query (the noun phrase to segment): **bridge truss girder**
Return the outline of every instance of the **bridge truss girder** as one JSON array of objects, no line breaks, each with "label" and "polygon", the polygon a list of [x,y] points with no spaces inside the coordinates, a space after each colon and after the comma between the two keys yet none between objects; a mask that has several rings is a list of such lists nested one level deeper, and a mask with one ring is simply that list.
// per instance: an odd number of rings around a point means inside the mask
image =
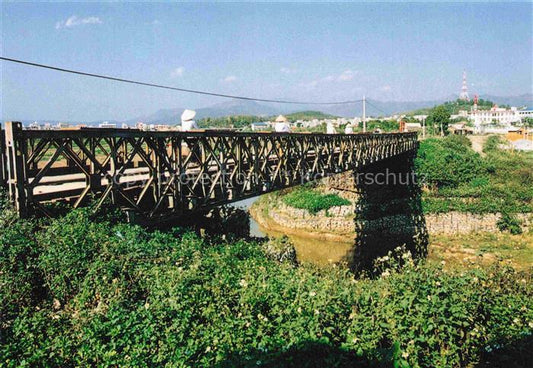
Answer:
[{"label": "bridge truss girder", "polygon": [[5,145],[1,160],[6,168],[2,174],[9,188],[10,196],[20,214],[24,216],[36,212],[53,215],[50,203],[61,202],[75,208],[94,202],[97,209],[107,202],[122,209],[129,210],[148,220],[183,215],[195,211],[232,202],[348,170],[356,170],[364,166],[417,148],[417,133],[329,135],[323,134],[251,133],[222,131],[188,132],[161,132],[115,129],[46,130],[23,130],[20,123],[6,123]]}]

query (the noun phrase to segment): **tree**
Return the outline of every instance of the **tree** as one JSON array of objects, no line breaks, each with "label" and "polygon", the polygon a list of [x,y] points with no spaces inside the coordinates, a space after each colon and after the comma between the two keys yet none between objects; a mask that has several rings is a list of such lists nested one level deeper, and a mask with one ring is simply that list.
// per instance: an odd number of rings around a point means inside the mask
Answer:
[{"label": "tree", "polygon": [[450,113],[446,107],[442,105],[438,105],[431,112],[428,118],[433,124],[434,126],[438,127],[442,135],[448,134],[448,128],[450,121]]},{"label": "tree", "polygon": [[522,119],[522,125],[525,127],[533,128],[533,118],[530,117],[526,117]]}]

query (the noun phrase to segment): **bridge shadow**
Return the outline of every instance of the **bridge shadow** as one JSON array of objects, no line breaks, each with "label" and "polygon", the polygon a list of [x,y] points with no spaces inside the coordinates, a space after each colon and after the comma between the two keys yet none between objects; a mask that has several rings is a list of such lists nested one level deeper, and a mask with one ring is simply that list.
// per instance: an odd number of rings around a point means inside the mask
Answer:
[{"label": "bridge shadow", "polygon": [[420,259],[427,256],[428,236],[425,219],[422,209],[420,185],[414,169],[414,159],[417,151],[412,151],[384,160],[355,171],[354,176],[355,187],[358,197],[354,219],[356,236],[353,250],[343,259],[355,273],[372,270],[375,259],[387,255],[389,251],[402,246],[411,253],[414,259]]},{"label": "bridge shadow", "polygon": [[191,213],[187,216],[183,216],[178,218],[173,218],[153,224],[150,228],[166,231],[176,227],[192,230],[200,235],[207,235],[214,238],[221,238],[234,240],[243,239],[251,239],[250,234],[250,216],[247,210],[231,205],[223,205],[206,211],[196,211]]},{"label": "bridge shadow", "polygon": [[[360,368],[371,367],[404,367],[409,366],[407,361],[402,358],[400,349],[395,349],[393,344],[389,341],[384,343],[384,347],[358,353],[354,350],[345,349],[327,342],[305,340],[286,350],[281,347],[267,350],[257,349],[251,349],[244,351],[234,351],[226,353],[222,361],[213,366],[218,368],[235,367],[308,367],[356,367]],[[483,348],[479,355],[474,353],[468,357],[478,363],[471,362],[468,366],[482,368],[524,368],[531,367],[531,362],[533,358],[533,336],[526,337],[508,342],[492,350]],[[424,353],[420,352],[417,360],[423,357]],[[424,358],[425,364],[419,361],[422,365],[430,363]]]},{"label": "bridge shadow", "polygon": [[384,349],[376,354],[378,357],[370,358],[363,356],[358,356],[355,351],[340,348],[324,342],[316,341],[303,341],[287,350],[277,349],[268,351],[256,349],[245,351],[238,351],[229,353],[222,362],[216,365],[217,368],[242,367],[315,367],[319,368],[326,367],[390,367],[392,360],[392,349]]}]

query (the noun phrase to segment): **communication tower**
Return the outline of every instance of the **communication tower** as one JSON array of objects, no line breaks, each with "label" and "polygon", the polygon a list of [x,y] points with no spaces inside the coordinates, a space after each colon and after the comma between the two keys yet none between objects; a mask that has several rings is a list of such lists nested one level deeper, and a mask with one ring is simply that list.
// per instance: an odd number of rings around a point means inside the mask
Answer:
[{"label": "communication tower", "polygon": [[463,79],[461,92],[459,96],[459,99],[466,101],[469,101],[468,89],[466,79],[466,71],[464,71],[463,74]]}]

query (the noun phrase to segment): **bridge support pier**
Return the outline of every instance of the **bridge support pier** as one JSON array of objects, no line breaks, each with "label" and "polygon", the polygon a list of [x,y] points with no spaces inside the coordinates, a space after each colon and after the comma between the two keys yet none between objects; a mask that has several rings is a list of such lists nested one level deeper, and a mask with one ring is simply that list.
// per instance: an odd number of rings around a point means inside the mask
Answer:
[{"label": "bridge support pier", "polygon": [[416,149],[368,166],[353,173],[357,196],[354,220],[356,235],[354,250],[350,256],[348,262],[356,272],[372,269],[375,259],[384,255],[398,247],[403,246],[410,251],[414,258],[421,258],[427,255],[428,234],[422,209],[420,187],[414,169],[414,159],[416,155]]}]

